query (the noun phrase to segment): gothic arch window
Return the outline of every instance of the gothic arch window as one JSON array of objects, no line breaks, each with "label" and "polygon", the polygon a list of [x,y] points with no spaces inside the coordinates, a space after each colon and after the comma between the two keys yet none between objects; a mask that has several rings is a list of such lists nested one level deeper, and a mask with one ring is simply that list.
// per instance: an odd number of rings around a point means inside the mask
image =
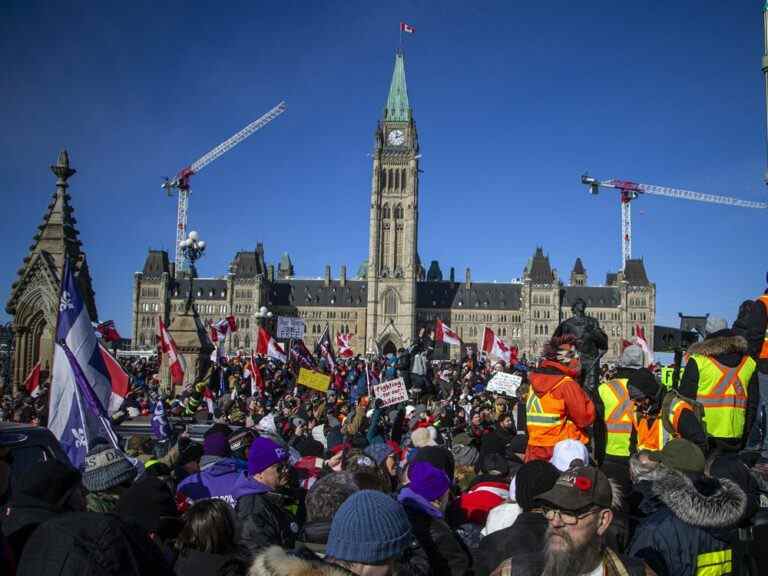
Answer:
[{"label": "gothic arch window", "polygon": [[239,337],[238,335],[234,335],[233,338],[233,343],[235,348],[239,348]]},{"label": "gothic arch window", "polygon": [[400,170],[401,174],[401,188],[405,189],[406,187],[406,172],[404,168]]},{"label": "gothic arch window", "polygon": [[389,206],[386,202],[383,206],[382,211],[382,218],[386,219],[390,218],[390,208]]},{"label": "gothic arch window", "polygon": [[391,290],[385,294],[384,301],[384,313],[387,315],[397,315],[397,296],[394,290]]},{"label": "gothic arch window", "polygon": [[400,187],[400,171],[396,169],[395,170],[395,181],[394,185],[395,189],[399,189]]},{"label": "gothic arch window", "polygon": [[398,203],[395,207],[394,210],[394,218],[397,219],[402,219],[403,217],[403,210],[402,205]]},{"label": "gothic arch window", "polygon": [[250,349],[250,343],[251,345],[250,339],[250,335],[248,334],[246,334],[244,338],[244,347]]}]

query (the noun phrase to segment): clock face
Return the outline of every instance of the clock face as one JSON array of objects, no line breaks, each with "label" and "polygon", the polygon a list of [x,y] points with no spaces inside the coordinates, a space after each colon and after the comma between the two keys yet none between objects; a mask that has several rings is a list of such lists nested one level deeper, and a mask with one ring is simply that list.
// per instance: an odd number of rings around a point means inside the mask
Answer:
[{"label": "clock face", "polygon": [[398,146],[405,144],[405,136],[403,131],[398,129],[390,131],[388,135],[388,140],[389,144]]}]

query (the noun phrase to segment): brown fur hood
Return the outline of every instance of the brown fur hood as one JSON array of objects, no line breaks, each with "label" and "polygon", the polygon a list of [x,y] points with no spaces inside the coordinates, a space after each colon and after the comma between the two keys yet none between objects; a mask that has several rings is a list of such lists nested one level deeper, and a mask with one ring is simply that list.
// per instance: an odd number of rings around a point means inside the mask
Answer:
[{"label": "brown fur hood", "polygon": [[690,354],[696,354],[714,356],[731,353],[746,354],[748,350],[748,344],[745,338],[737,335],[725,336],[709,338],[690,346],[687,352]]},{"label": "brown fur hood", "polygon": [[314,561],[291,555],[278,546],[271,546],[256,556],[248,572],[248,576],[350,576],[351,573],[339,567],[318,560]]}]

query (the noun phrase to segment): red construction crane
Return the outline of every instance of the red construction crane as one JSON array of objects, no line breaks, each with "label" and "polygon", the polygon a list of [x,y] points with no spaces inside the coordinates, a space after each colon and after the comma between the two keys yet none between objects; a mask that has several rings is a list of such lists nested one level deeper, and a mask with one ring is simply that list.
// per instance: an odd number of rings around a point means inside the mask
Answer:
[{"label": "red construction crane", "polygon": [[620,194],[621,209],[622,259],[621,271],[623,270],[625,262],[631,258],[631,244],[632,240],[631,221],[631,202],[637,199],[642,194],[647,194],[713,203],[753,209],[768,209],[768,202],[760,202],[744,200],[730,197],[701,193],[685,190],[615,179],[600,181],[584,173],[581,178],[582,184],[587,185],[591,194],[598,195],[600,187],[617,189]]}]

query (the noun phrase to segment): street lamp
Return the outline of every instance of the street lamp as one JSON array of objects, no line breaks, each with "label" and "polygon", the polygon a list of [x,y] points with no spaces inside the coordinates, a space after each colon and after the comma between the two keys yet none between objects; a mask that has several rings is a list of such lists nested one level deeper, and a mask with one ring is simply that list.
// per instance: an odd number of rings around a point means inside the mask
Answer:
[{"label": "street lamp", "polygon": [[[200,239],[198,232],[193,230],[189,233],[188,238],[180,242],[179,246],[184,256],[190,264],[191,270],[194,270],[195,262],[203,256],[206,248],[206,242]],[[194,274],[190,273],[190,278],[189,291],[185,307],[185,313],[188,313],[192,308],[194,297],[193,282],[194,284]]]},{"label": "street lamp", "polygon": [[266,322],[273,317],[273,313],[265,306],[261,306],[258,312],[255,314],[259,327],[266,327]]}]

